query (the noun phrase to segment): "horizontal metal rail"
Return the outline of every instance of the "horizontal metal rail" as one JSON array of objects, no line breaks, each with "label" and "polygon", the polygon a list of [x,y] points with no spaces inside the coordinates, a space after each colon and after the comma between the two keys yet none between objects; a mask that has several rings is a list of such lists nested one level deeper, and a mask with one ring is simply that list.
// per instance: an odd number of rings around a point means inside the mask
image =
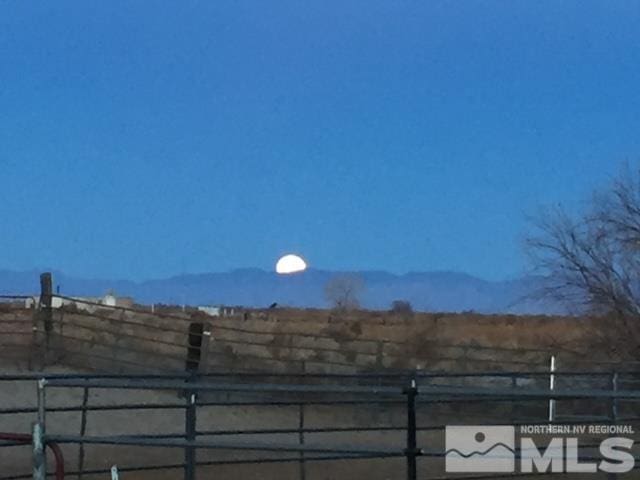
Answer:
[{"label": "horizontal metal rail", "polygon": [[74,443],[134,446],[144,446],[178,448],[192,447],[206,449],[231,450],[244,450],[257,451],[327,453],[332,454],[373,455],[381,457],[400,457],[405,455],[402,449],[371,449],[347,445],[333,447],[279,443],[270,441],[263,443],[241,442],[219,442],[199,440],[191,441],[167,438],[150,438],[134,436],[86,436],[64,435],[46,435],[45,440],[61,444]]},{"label": "horizontal metal rail", "polygon": [[[464,397],[468,396],[479,397],[511,399],[578,399],[582,398],[591,399],[640,399],[640,391],[572,390],[563,390],[527,389],[517,388],[505,389],[469,387],[442,387],[418,386],[420,395],[448,397]],[[241,392],[265,392],[298,393],[394,395],[403,393],[403,389],[397,387],[375,386],[313,385],[277,384],[257,384],[209,383],[188,383],[189,390],[198,391]],[[83,379],[51,379],[46,381],[48,387],[72,387],[122,389],[183,390],[186,384],[181,382],[161,381],[130,381],[101,379],[97,380]]]},{"label": "horizontal metal rail", "polygon": [[84,379],[50,379],[45,380],[47,387],[68,387],[122,389],[155,390],[183,390],[187,388],[192,391],[243,392],[268,392],[291,393],[350,394],[397,395],[404,393],[401,387],[371,386],[317,385],[279,384],[263,384],[211,383],[205,382],[191,383],[153,380],[147,381],[134,381],[102,379],[98,380]]},{"label": "horizontal metal rail", "polygon": [[[242,400],[195,400],[191,405],[196,408],[241,406],[272,407],[359,405],[406,406],[411,390],[406,383],[411,378],[417,381],[412,393],[417,395],[415,406],[424,403],[480,403],[509,402],[519,405],[528,402],[536,403],[542,400],[590,400],[608,405],[615,400],[618,406],[631,405],[640,400],[640,390],[605,390],[609,383],[600,388],[569,388],[552,391],[537,387],[535,380],[548,378],[549,372],[519,372],[457,373],[401,371],[378,374],[373,372],[364,375],[344,374],[257,374],[215,373],[208,375],[171,374],[141,375],[109,374],[20,374],[0,376],[0,381],[39,381],[43,388],[61,388],[151,390],[189,392],[240,393]],[[297,428],[192,429],[193,438],[179,432],[135,435],[59,435],[49,432],[44,441],[61,444],[102,445],[224,450],[243,452],[279,452],[291,454],[291,457],[239,459],[189,463],[197,466],[234,464],[324,461],[328,459],[351,460],[416,456],[440,458],[446,454],[440,450],[395,448],[355,445],[327,445],[319,442],[323,435],[362,432],[405,432],[409,427],[392,423],[375,425],[301,426]],[[580,425],[586,423],[613,425],[633,424],[640,421],[636,415],[619,415],[614,419],[593,411],[591,415],[548,422],[538,418],[516,418],[504,424],[504,413],[490,425]],[[169,402],[115,404],[111,405],[47,406],[45,412],[141,410],[189,409],[189,403]],[[579,379],[592,384],[611,379],[612,372],[554,372],[557,378]],[[241,436],[290,435],[294,434],[310,435],[304,443],[284,442],[261,437],[244,441]],[[490,384],[495,380],[533,380],[528,386],[502,387],[466,385],[479,380]],[[120,472],[185,468],[186,462],[168,465],[121,466]],[[414,432],[441,432],[456,421],[447,424],[410,426]],[[25,413],[39,413],[37,408],[17,407],[0,409],[0,414]],[[618,373],[620,384],[624,375],[635,376],[638,372]],[[465,381],[463,385],[447,385],[448,381]],[[292,379],[321,383],[290,383]],[[491,419],[491,412],[483,414],[484,423]],[[249,396],[259,395],[258,401],[245,400]],[[20,476],[0,477],[1,480],[24,478]],[[398,385],[376,385],[380,380]],[[498,478],[492,475],[476,477],[484,479]],[[82,474],[89,475],[92,470],[81,469]],[[287,395],[296,395],[295,399],[287,400]],[[272,382],[257,383],[268,379]]]},{"label": "horizontal metal rail", "polygon": [[[341,405],[345,406],[376,405],[404,405],[404,400],[382,399],[376,399],[350,400],[315,400],[311,399],[302,401],[199,401],[196,404],[197,407],[278,407],[323,406]],[[183,410],[187,408],[185,404],[171,403],[164,404],[156,403],[138,404],[98,405],[63,407],[47,407],[48,412],[66,413],[70,412],[93,411],[149,410]],[[37,413],[37,408],[33,407],[18,407],[10,408],[0,409],[0,415],[5,414],[18,414]]]},{"label": "horizontal metal rail", "polygon": [[[393,378],[400,380],[406,380],[410,378],[439,378],[444,379],[479,378],[486,379],[515,377],[519,379],[526,379],[530,377],[549,377],[549,371],[532,370],[516,371],[461,372],[446,372],[414,370],[386,370],[379,372],[337,373],[296,373],[260,372],[250,373],[223,372],[199,373],[197,378],[222,378],[226,377],[267,378],[275,378],[288,377],[292,378],[357,379]],[[61,373],[39,372],[25,372],[12,374],[0,373],[0,381],[13,380],[64,379],[74,379],[83,378],[102,379],[106,378],[113,379],[123,378],[128,379],[166,379],[189,378],[193,375],[185,372],[148,374],[124,373]],[[559,370],[554,372],[555,377],[584,377],[605,378],[615,374],[637,376],[640,383],[640,370],[626,371],[622,370],[602,371],[591,372],[587,371],[565,371]]]}]

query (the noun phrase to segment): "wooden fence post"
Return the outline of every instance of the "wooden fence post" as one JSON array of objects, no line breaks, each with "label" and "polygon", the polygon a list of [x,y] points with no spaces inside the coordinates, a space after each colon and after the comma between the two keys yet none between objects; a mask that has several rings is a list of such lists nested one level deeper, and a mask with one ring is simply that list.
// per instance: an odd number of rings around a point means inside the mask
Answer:
[{"label": "wooden fence post", "polygon": [[203,346],[208,346],[209,335],[205,335],[205,324],[202,322],[191,322],[189,325],[188,339],[186,365],[185,366],[187,373],[196,373],[200,371],[203,351]]},{"label": "wooden fence post", "polygon": [[209,354],[210,344],[212,333],[212,325],[208,322],[204,322],[203,327],[201,343],[200,348],[200,361],[198,370],[200,374],[205,374],[209,372]]},{"label": "wooden fence post", "polygon": [[53,305],[52,296],[53,292],[52,285],[52,275],[49,271],[41,274],[40,279],[41,292],[40,295],[40,316],[42,320],[41,323],[43,325],[44,335],[44,348],[42,354],[42,367],[46,367],[48,364],[51,346],[51,338],[53,330]]}]

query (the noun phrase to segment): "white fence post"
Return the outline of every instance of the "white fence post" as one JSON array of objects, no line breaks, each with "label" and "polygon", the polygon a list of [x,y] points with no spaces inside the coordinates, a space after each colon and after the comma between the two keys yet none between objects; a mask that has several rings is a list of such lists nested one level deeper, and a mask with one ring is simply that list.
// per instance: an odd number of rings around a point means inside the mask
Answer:
[{"label": "white fence post", "polygon": [[[550,377],[549,388],[550,392],[553,392],[555,389],[555,382],[556,360],[555,355],[552,354],[550,364]],[[552,398],[549,399],[548,416],[548,421],[551,423],[555,421],[556,413],[556,400]]]}]

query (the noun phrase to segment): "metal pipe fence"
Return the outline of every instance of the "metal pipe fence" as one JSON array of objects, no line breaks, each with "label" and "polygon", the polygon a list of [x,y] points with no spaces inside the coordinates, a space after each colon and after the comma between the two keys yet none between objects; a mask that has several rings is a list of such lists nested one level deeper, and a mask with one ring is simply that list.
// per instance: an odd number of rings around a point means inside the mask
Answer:
[{"label": "metal pipe fence", "polygon": [[[454,478],[438,475],[438,467],[421,463],[441,459],[447,455],[429,435],[441,435],[449,425],[459,425],[472,418],[484,425],[524,426],[529,425],[640,424],[640,391],[628,385],[637,385],[640,371],[621,372],[554,372],[558,384],[553,391],[536,386],[495,387],[490,384],[495,378],[506,379],[513,385],[536,378],[547,380],[541,372],[444,373],[440,372],[413,372],[354,375],[273,375],[279,382],[256,382],[256,375],[219,374],[203,375],[188,374],[144,375],[105,374],[24,374],[0,376],[0,388],[8,382],[37,381],[37,400],[32,407],[1,408],[0,415],[35,414],[38,429],[34,429],[32,444],[57,445],[59,449],[113,446],[150,449],[165,448],[184,451],[183,461],[118,465],[122,479],[135,472],[181,471],[184,480],[194,480],[199,469],[238,465],[299,464],[299,478],[304,479],[309,468],[317,462],[354,462],[404,460],[405,466],[396,478],[418,479]],[[142,410],[174,411],[183,412],[183,429],[168,429],[161,433],[92,434],[92,415],[98,412],[128,412],[133,415]],[[214,428],[199,425],[203,411],[209,407],[223,408],[246,407],[269,409],[286,407],[297,418],[297,426]],[[376,415],[367,416],[366,424],[317,426],[308,423],[308,414],[318,406],[327,409],[354,408],[357,414],[372,412],[375,407],[400,413],[391,424],[371,423]],[[88,401],[91,392],[132,392],[176,392],[182,401],[128,402],[106,405],[93,405]],[[78,412],[82,419],[79,434],[57,432],[48,422],[51,415]],[[78,460],[77,469],[66,471],[67,478],[107,475],[111,469],[87,466],[84,452]],[[73,405],[52,405],[48,391],[83,391],[83,402]],[[359,434],[403,434],[406,438],[394,437],[393,443],[360,442],[352,440]],[[435,412],[434,405],[459,403],[480,408],[480,415],[456,411]],[[559,413],[575,414],[579,419],[547,421],[545,405],[555,399]],[[535,404],[540,414],[527,417],[519,414],[507,420],[502,404],[514,405],[516,415],[531,403]],[[0,471],[0,480],[28,478],[44,480],[45,474]],[[600,414],[588,412],[582,416],[571,402],[588,402],[590,406],[600,408]],[[233,452],[234,458],[200,458],[199,452]],[[34,448],[34,465],[46,465],[45,448]],[[353,434],[350,442],[325,439],[324,434]],[[491,474],[464,478],[489,479],[514,477]],[[453,382],[471,379],[474,384],[440,385],[444,381]],[[590,388],[576,388],[576,379],[583,384],[591,384]],[[580,459],[585,462],[594,456],[581,453]],[[388,384],[379,385],[374,382],[383,377]],[[17,448],[9,442],[0,448]],[[247,425],[251,422],[250,414],[246,414]],[[295,435],[286,441],[282,435]]]},{"label": "metal pipe fence", "polygon": [[[185,480],[194,480],[199,469],[237,465],[298,464],[298,479],[303,480],[316,462],[369,462],[376,459],[391,462],[403,459],[402,475],[397,468],[395,477],[432,479],[443,478],[429,460],[442,459],[447,453],[432,439],[443,435],[447,426],[467,423],[499,426],[611,424],[640,423],[640,365],[599,365],[597,370],[554,371],[551,391],[545,350],[494,348],[471,345],[445,345],[427,340],[422,344],[439,348],[437,354],[421,356],[421,360],[460,360],[460,353],[489,350],[531,357],[510,359],[507,365],[520,371],[496,371],[505,363],[482,356],[468,359],[493,370],[478,372],[452,372],[393,369],[380,370],[382,355],[388,360],[404,359],[412,345],[409,341],[381,340],[356,335],[339,338],[325,332],[311,334],[290,322],[285,329],[260,330],[241,324],[212,323],[206,316],[105,305],[82,299],[57,295],[44,288],[40,299],[29,296],[0,296],[0,304],[32,301],[32,323],[8,316],[0,322],[0,331],[20,347],[30,344],[30,366],[66,365],[117,373],[80,374],[30,373],[0,376],[0,388],[8,382],[38,381],[38,398],[33,404],[0,407],[0,419],[20,415],[37,417],[36,427],[29,436],[33,445],[34,473],[0,472],[0,480],[46,477],[46,445],[66,452],[76,449],[74,470],[67,469],[67,478],[107,475],[112,470],[93,465],[89,447],[101,449],[111,446],[181,451],[181,459],[119,465],[118,472],[126,480],[128,473],[181,470]],[[166,431],[110,434],[94,433],[97,415],[118,415],[125,429],[121,414],[131,418],[149,411],[177,415],[181,422],[167,426]],[[202,423],[210,409],[241,411],[285,409],[293,423],[256,427],[247,413],[243,423],[229,428]],[[359,422],[316,425],[311,421],[314,413],[321,409],[352,414]],[[76,413],[80,418],[78,434],[58,430],[46,418]],[[94,404],[92,394],[99,392],[120,392],[126,399],[116,404]],[[62,405],[51,401],[46,392],[82,392],[82,397]],[[20,448],[26,442],[0,438],[0,449]],[[360,435],[393,439],[393,444],[357,441]],[[152,401],[130,400],[132,390],[152,395]],[[234,458],[208,458],[203,452],[233,452]],[[235,365],[234,358],[253,361],[257,366]],[[509,478],[501,475],[464,477],[469,479]],[[327,440],[330,436],[351,438],[349,443]],[[284,352],[283,358],[274,359],[268,348]],[[392,421],[382,422],[376,417],[388,412]],[[374,363],[354,366],[356,357]],[[320,374],[345,368],[349,373]],[[53,309],[54,299],[63,307]],[[545,362],[527,360],[544,357]],[[301,339],[299,346],[290,339]],[[319,373],[308,371],[317,366]]]}]

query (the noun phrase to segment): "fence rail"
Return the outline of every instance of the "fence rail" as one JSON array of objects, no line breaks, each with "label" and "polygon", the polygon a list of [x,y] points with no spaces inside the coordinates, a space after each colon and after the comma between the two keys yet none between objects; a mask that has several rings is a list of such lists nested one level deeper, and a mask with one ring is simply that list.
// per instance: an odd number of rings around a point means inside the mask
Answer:
[{"label": "fence rail", "polygon": [[[467,362],[469,366],[483,370],[501,368],[505,363],[522,370],[539,369],[547,371],[546,363],[551,352],[547,349],[493,347],[461,343],[444,343],[422,338],[419,343],[380,338],[367,338],[360,334],[323,330],[311,333],[303,331],[291,321],[280,327],[247,327],[241,319],[235,319],[235,323],[196,312],[174,313],[105,305],[91,301],[51,293],[30,310],[29,317],[0,317],[0,330],[11,341],[6,344],[24,355],[28,351],[30,364],[39,370],[60,362],[70,366],[94,367],[96,371],[120,371],[150,373],[157,371],[182,371],[186,364],[202,373],[233,370],[242,373],[265,371],[280,371],[290,373],[322,373],[340,371],[354,373],[370,370],[405,369],[419,364],[432,365],[437,362]],[[26,295],[14,295],[12,299],[31,299]],[[61,308],[51,307],[57,301]]]},{"label": "fence rail", "polygon": [[[441,441],[447,426],[467,424],[500,426],[610,424],[640,425],[640,363],[591,365],[585,360],[580,371],[549,371],[547,349],[498,348],[420,340],[420,352],[412,340],[369,338],[363,334],[326,329],[311,334],[291,320],[277,327],[265,321],[263,331],[240,319],[217,319],[193,312],[177,313],[104,305],[92,301],[53,294],[48,284],[38,299],[28,295],[0,296],[0,307],[10,314],[0,317],[0,331],[7,346],[29,356],[29,368],[38,371],[55,366],[78,367],[104,373],[24,373],[0,376],[0,389],[37,381],[39,395],[19,404],[0,407],[0,421],[25,419],[21,433],[0,437],[0,452],[24,448],[29,437],[38,477],[14,463],[9,470],[0,468],[0,480],[31,478],[45,480],[46,445],[67,457],[55,456],[66,468],[66,478],[106,478],[112,468],[95,462],[95,455],[118,455],[115,449],[144,449],[140,461],[119,460],[118,473],[126,480],[129,473],[182,471],[185,480],[193,480],[199,470],[252,465],[297,465],[297,478],[304,480],[318,463],[328,469],[341,462],[349,462],[349,469],[376,463],[364,477],[373,479],[378,469],[389,468],[385,477],[432,480],[448,478],[441,467],[446,453]],[[127,432],[128,422],[148,413],[173,419],[160,432],[156,423],[137,433]],[[479,371],[450,372],[433,370],[434,362],[453,361],[465,360]],[[237,423],[220,425],[211,412],[232,412]],[[31,309],[10,310],[5,304],[30,301]],[[513,475],[467,475],[466,479],[512,478]],[[264,426],[254,419],[267,414],[275,420]],[[173,451],[160,461],[152,453],[163,449]],[[418,362],[433,367],[428,370],[412,369]],[[24,432],[33,419],[38,427],[28,434]],[[72,427],[60,418],[79,420]],[[101,394],[118,401],[101,402]],[[113,434],[113,427],[124,430]]]},{"label": "fence rail", "polygon": [[[395,478],[424,479],[455,478],[439,474],[446,452],[431,435],[442,436],[447,426],[463,424],[473,418],[473,425],[581,425],[585,424],[640,425],[640,389],[612,389],[611,377],[615,376],[621,384],[637,384],[640,372],[555,372],[559,388],[553,391],[535,386],[488,387],[495,378],[507,379],[513,385],[534,378],[545,378],[541,372],[518,372],[456,373],[408,372],[353,375],[272,375],[282,383],[257,382],[257,375],[217,374],[201,375],[189,374],[136,375],[114,374],[42,374],[32,373],[0,376],[0,388],[10,382],[37,382],[37,400],[32,407],[2,408],[0,416],[34,414],[42,436],[33,439],[65,453],[72,447],[81,449],[76,470],[66,469],[66,478],[108,475],[110,468],[86,467],[85,447],[102,448],[112,446],[152,449],[166,448],[184,451],[184,460],[180,462],[142,462],[119,465],[118,470],[125,480],[128,473],[182,470],[185,480],[193,480],[198,469],[228,466],[299,464],[299,479],[316,463],[385,461],[394,463]],[[134,414],[140,410],[183,411],[183,431],[170,429],[160,433],[138,433],[96,434],[92,415],[114,412]],[[201,417],[209,407],[222,408],[249,407],[270,409],[289,408],[297,421],[297,426],[214,428],[201,423],[207,416]],[[370,415],[359,424],[314,426],[306,417],[317,406],[330,409],[357,408],[353,412]],[[88,402],[91,391],[126,392],[131,390],[163,393],[165,401],[93,405]],[[50,416],[77,412],[82,419],[79,435],[58,431],[50,425]],[[599,407],[601,412],[590,411],[573,420],[547,419],[548,402],[554,400],[566,416],[583,413],[575,402],[588,401],[590,408]],[[48,391],[84,391],[82,404],[52,405]],[[434,405],[459,402],[480,408],[480,418],[454,410],[434,411]],[[404,443],[397,437],[391,442],[354,441],[362,434],[404,434]],[[375,406],[385,411],[391,407],[397,415],[391,424],[373,423]],[[44,479],[25,472],[11,472],[0,470],[0,480],[29,478]],[[206,451],[234,452],[234,458],[198,458]],[[350,434],[353,438],[347,444],[327,435]],[[486,479],[515,477],[490,474],[464,478]],[[44,462],[44,449],[35,449],[37,465]],[[525,416],[532,402],[537,402],[534,409],[539,415]],[[593,454],[581,452],[580,461],[594,459]],[[592,385],[589,389],[575,387],[575,380]],[[166,399],[170,392],[177,392],[181,401]],[[15,443],[0,444],[0,448],[18,448]],[[504,419],[505,407],[513,417]],[[383,378],[387,385],[375,384]],[[404,468],[396,463],[403,458]],[[475,385],[464,384],[471,379]]]}]

